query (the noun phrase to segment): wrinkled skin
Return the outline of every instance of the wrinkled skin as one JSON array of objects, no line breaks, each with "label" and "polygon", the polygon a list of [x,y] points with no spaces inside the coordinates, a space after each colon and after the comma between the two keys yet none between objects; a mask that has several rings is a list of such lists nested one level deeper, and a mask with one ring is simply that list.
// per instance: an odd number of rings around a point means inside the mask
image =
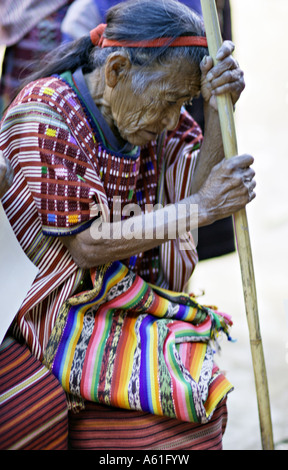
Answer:
[{"label": "wrinkled skin", "polygon": [[230,93],[234,105],[237,102],[245,86],[243,72],[239,67],[238,62],[233,58],[232,54],[235,48],[233,43],[230,41],[225,41],[216,56],[218,63],[214,68],[213,65],[213,61],[211,57],[207,56],[202,60],[200,67],[202,75],[201,80],[201,90],[204,100],[210,104],[215,109],[217,109],[216,96],[227,93]]},{"label": "wrinkled skin", "polygon": [[[197,163],[191,189],[191,195],[182,201],[174,201],[175,206],[181,204],[185,206],[186,214],[177,236],[193,228],[210,224],[215,221],[233,214],[242,208],[255,197],[254,171],[251,167],[254,158],[248,155],[237,156],[225,161],[216,98],[223,93],[231,93],[233,105],[237,102],[245,86],[243,73],[233,56],[234,46],[232,42],[226,40],[218,52],[216,66],[210,57],[204,58],[199,68],[184,61],[145,69],[143,82],[136,66],[132,66],[125,52],[115,52],[109,56],[103,69],[97,70],[86,76],[87,84],[96,103],[111,128],[121,141],[127,141],[135,145],[143,145],[152,140],[165,129],[170,130],[175,128],[178,122],[182,105],[202,92],[205,102],[204,106],[205,120],[205,136]],[[167,240],[169,230],[162,217],[156,218],[149,214],[132,217],[135,228],[139,227],[139,233],[145,224],[158,229],[158,224],[163,224],[164,234],[163,240],[155,239],[145,239],[140,236],[128,240],[123,234],[124,228],[122,222],[106,222],[116,235],[114,239],[93,238],[89,229],[70,237],[63,237],[63,242],[78,265],[87,268],[128,257],[150,249]],[[194,214],[192,208],[198,205],[198,217]],[[175,225],[179,222],[176,216]]]},{"label": "wrinkled skin", "polygon": [[[199,189],[197,195],[201,201],[200,206],[207,215],[207,222],[210,223],[218,219],[218,214],[221,213],[221,219],[238,211],[255,198],[255,190],[256,183],[254,179],[255,173],[251,166],[253,163],[253,157],[248,155],[238,156],[229,160],[213,158],[213,148],[209,149],[209,145],[212,141],[213,131],[215,137],[215,127],[218,126],[218,131],[219,135],[218,142],[220,141],[220,132],[219,123],[216,124],[216,119],[212,119],[212,127],[208,125],[205,133],[208,137],[204,142],[201,152],[203,152],[202,159],[202,165],[206,160],[206,155],[208,155],[210,160],[214,160],[215,165],[211,166],[207,165],[206,172],[203,172],[204,164],[202,169],[202,178],[199,174],[201,174],[201,169],[198,171],[198,187],[196,183],[196,189]],[[245,86],[242,70],[231,54],[234,52],[234,44],[230,41],[225,41],[223,44],[216,57],[219,63],[213,68],[213,62],[211,57],[205,57],[200,66],[202,75],[201,80],[201,91],[206,104],[206,114],[208,122],[212,112],[217,110],[217,96],[227,93],[231,94],[233,105],[237,102]],[[219,155],[223,154],[223,150],[219,150]],[[208,145],[208,150],[205,149],[206,145]],[[214,141],[212,145],[215,145],[215,138]]]},{"label": "wrinkled skin", "polygon": [[[199,72],[195,74],[195,67],[187,63],[180,62],[172,65],[147,67],[145,71],[145,88],[137,86],[137,79],[134,78],[135,86],[132,82],[133,76],[130,72],[132,71],[127,63],[126,75],[111,88],[106,89],[106,95],[111,104],[111,112],[114,123],[123,139],[135,145],[143,145],[150,141],[155,139],[164,129],[168,130],[172,130],[177,126],[181,109],[184,103],[190,100],[200,92],[200,79]],[[108,75],[108,83],[114,83],[111,79],[111,75]],[[143,76],[143,70],[139,73]]]},{"label": "wrinkled skin", "polygon": [[1,151],[0,152],[0,198],[2,198],[5,193],[11,185],[12,183],[13,173],[9,163],[5,160]]}]

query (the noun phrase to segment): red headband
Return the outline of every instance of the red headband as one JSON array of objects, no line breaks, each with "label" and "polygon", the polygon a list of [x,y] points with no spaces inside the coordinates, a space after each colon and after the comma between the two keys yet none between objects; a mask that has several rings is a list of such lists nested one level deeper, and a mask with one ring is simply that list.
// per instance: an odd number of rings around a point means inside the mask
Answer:
[{"label": "red headband", "polygon": [[142,47],[146,48],[161,47],[168,45],[169,47],[194,46],[204,47],[208,48],[206,37],[192,36],[182,36],[175,39],[167,37],[149,40],[135,41],[121,41],[121,42],[104,38],[103,35],[107,24],[100,24],[94,29],[90,33],[90,37],[93,45],[98,46],[103,48],[108,47]]}]

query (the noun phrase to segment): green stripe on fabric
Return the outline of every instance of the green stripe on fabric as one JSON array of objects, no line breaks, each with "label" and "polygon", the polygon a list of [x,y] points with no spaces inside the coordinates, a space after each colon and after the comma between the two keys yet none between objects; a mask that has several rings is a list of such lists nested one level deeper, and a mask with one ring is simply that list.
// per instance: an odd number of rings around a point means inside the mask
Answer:
[{"label": "green stripe on fabric", "polygon": [[[91,397],[94,401],[98,402],[98,388],[100,376],[102,365],[102,360],[106,343],[107,338],[109,337],[111,325],[112,325],[114,311],[107,312],[105,320],[105,326],[99,346],[97,351],[97,355],[94,361],[95,366],[94,366],[92,383],[91,384]],[[99,360],[96,359],[99,358]]]},{"label": "green stripe on fabric", "polygon": [[43,368],[35,374],[31,376],[16,386],[11,388],[6,392],[0,395],[0,404],[3,404],[13,396],[17,394],[22,392],[23,390],[27,388],[32,384],[39,380],[43,377],[48,373],[48,371],[43,365]]}]

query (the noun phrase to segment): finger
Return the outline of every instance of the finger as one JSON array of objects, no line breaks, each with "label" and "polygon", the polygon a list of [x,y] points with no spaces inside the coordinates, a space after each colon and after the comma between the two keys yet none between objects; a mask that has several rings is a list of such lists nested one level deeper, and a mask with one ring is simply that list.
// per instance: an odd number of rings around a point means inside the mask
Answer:
[{"label": "finger", "polygon": [[245,87],[245,84],[240,82],[234,82],[232,83],[227,83],[216,88],[209,87],[206,89],[209,89],[211,94],[217,97],[222,95],[229,94],[231,97],[233,105],[238,100],[241,93]]},{"label": "finger", "polygon": [[12,185],[14,174],[13,168],[12,167],[10,161],[7,161],[7,168],[6,175],[7,183],[9,187]]},{"label": "finger", "polygon": [[226,72],[232,70],[241,70],[237,61],[231,56],[230,56],[217,64],[211,69],[207,75],[207,81],[211,81],[219,77],[225,73]]},{"label": "finger", "polygon": [[3,153],[0,149],[0,164],[5,163],[5,159],[4,158]]},{"label": "finger", "polygon": [[247,181],[243,183],[244,188],[250,193],[250,191],[254,191],[254,190],[256,187],[256,182],[254,178],[252,181]]},{"label": "finger", "polygon": [[247,192],[248,203],[255,199],[256,195],[255,191],[254,191],[256,186],[256,182],[253,180],[252,182],[248,184],[246,183],[245,187]]},{"label": "finger", "polygon": [[226,57],[232,54],[235,49],[235,47],[234,42],[226,40],[228,41],[224,41],[222,45],[219,49],[216,55],[216,59],[220,61],[221,60],[222,60]]},{"label": "finger", "polygon": [[12,184],[13,180],[14,174],[12,167],[9,161],[5,160],[5,159],[2,152],[0,152],[0,197],[2,197]]},{"label": "finger", "polygon": [[5,175],[7,171],[7,166],[5,161],[4,158],[0,158],[0,177],[3,178],[4,178]]},{"label": "finger", "polygon": [[255,179],[250,182],[243,183],[242,179],[238,177],[234,177],[230,182],[230,187],[226,194],[228,194],[236,200],[240,203],[242,201],[243,203],[243,207],[254,199],[256,196],[255,190],[256,184]]},{"label": "finger", "polygon": [[234,105],[237,101],[238,100],[240,95],[244,88],[244,85],[243,85],[239,83],[236,83],[232,84],[226,84],[216,89],[211,89],[211,95],[213,95],[216,97],[227,94],[231,95],[232,104]]},{"label": "finger", "polygon": [[211,80],[206,82],[211,86],[212,91],[213,90],[217,90],[216,89],[226,85],[237,88],[244,86],[244,78],[243,80],[244,75],[242,71],[243,70],[238,69],[236,70],[230,70],[226,71],[218,77],[215,77]]},{"label": "finger", "polygon": [[246,169],[251,166],[254,162],[254,158],[250,155],[249,154],[246,154],[242,155],[238,155],[225,160],[225,164],[230,171],[233,171],[238,168],[241,169]]},{"label": "finger", "polygon": [[212,68],[214,64],[213,63],[213,59],[209,56],[204,56],[200,64],[200,68],[203,75],[206,76],[207,74]]},{"label": "finger", "polygon": [[248,169],[243,171],[243,181],[246,182],[250,183],[253,179],[255,176],[255,172],[250,166]]}]

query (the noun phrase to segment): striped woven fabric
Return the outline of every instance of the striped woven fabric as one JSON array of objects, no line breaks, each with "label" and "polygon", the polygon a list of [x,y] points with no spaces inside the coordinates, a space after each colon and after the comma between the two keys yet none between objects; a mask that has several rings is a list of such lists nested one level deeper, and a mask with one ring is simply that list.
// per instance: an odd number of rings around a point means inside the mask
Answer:
[{"label": "striped woven fabric", "polygon": [[69,443],[72,449],[79,450],[112,450],[117,451],[126,450],[160,450],[164,451],[191,450],[222,450],[222,441],[227,422],[227,415],[226,400],[223,400],[217,407],[213,416],[207,424],[194,424],[141,412],[123,410],[87,402],[85,409],[78,413],[69,412]]},{"label": "striped woven fabric", "polygon": [[[16,336],[21,335],[35,356],[41,359],[60,308],[79,286],[85,273],[75,264],[68,251],[61,242],[61,236],[72,235],[89,227],[101,208],[104,213],[111,210],[114,195],[120,197],[123,205],[130,203],[138,204],[144,210],[146,204],[156,204],[160,169],[158,163],[156,142],[150,144],[131,156],[114,151],[105,144],[94,118],[75,88],[67,80],[52,77],[37,81],[25,88],[10,107],[1,124],[0,146],[6,158],[10,160],[14,171],[13,185],[2,200],[4,209],[21,246],[29,258],[37,265],[39,272],[18,313],[13,332]],[[167,160],[165,167],[168,177],[164,187],[170,192],[162,197],[170,202],[189,192],[202,136],[199,128],[187,113],[182,113],[177,130],[168,135],[163,145],[159,161]],[[189,250],[180,250],[178,239],[163,245],[160,252],[155,249],[127,260],[126,264],[146,280],[154,283],[159,279],[160,286],[180,292],[191,276],[197,261],[197,253],[191,239]]]},{"label": "striped woven fabric", "polygon": [[60,312],[44,356],[46,365],[50,368],[68,393],[88,400],[125,409],[138,410],[161,416],[163,415],[183,421],[203,424],[209,421],[219,403],[233,387],[218,370],[213,361],[213,353],[210,342],[221,331],[227,332],[229,320],[209,309],[201,306],[186,294],[179,294],[149,285],[120,262],[116,262],[99,268],[96,273],[93,290],[73,297],[66,302]]},{"label": "striped woven fabric", "polygon": [[0,347],[0,449],[5,450],[67,450],[68,442],[68,411],[65,393],[59,383],[47,368],[34,358],[26,347],[21,345],[11,338],[7,338]]}]

